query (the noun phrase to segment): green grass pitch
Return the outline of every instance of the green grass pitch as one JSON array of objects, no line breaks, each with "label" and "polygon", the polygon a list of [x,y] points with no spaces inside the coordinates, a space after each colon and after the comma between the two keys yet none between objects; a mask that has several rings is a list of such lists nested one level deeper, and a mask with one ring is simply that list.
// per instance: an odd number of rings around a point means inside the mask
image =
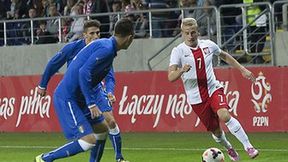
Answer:
[{"label": "green grass pitch", "polygon": [[[200,162],[202,153],[206,148],[213,147],[219,147],[225,154],[225,161],[229,162],[228,156],[221,146],[214,142],[214,141],[209,133],[122,133],[123,149],[123,155],[131,162]],[[61,133],[0,133],[0,162],[33,162],[34,157],[42,152],[46,152],[64,144],[66,142]],[[249,137],[252,142],[260,151],[260,155],[254,160],[249,159],[245,152],[243,151],[242,146],[231,134],[227,134],[227,137],[238,151],[241,157],[241,162],[287,162],[288,148],[287,150],[288,138],[288,133],[249,133]],[[62,162],[88,162],[89,157],[89,153],[87,152],[57,161]],[[105,151],[101,162],[114,162],[114,154],[109,140],[107,140]]]}]

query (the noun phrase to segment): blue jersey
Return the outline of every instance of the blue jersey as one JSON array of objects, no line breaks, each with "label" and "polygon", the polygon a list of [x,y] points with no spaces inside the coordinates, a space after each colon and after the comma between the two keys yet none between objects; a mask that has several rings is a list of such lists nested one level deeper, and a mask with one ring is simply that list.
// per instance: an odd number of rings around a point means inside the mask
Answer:
[{"label": "blue jersey", "polygon": [[46,88],[51,77],[66,63],[67,63],[67,68],[72,60],[80,50],[86,46],[85,40],[82,39],[80,40],[69,43],[66,45],[58,52],[52,57],[46,66],[45,70],[42,76],[39,86],[43,88]]},{"label": "blue jersey", "polygon": [[[56,95],[66,98],[74,100],[81,103],[85,102],[87,106],[91,105],[96,104],[99,99],[98,95],[102,88],[101,85],[101,81],[105,78],[109,71],[113,70],[112,66],[114,58],[117,56],[117,51],[116,40],[113,36],[108,39],[99,39],[92,42],[82,49],[75,58],[74,58],[66,72],[63,79],[58,86],[55,92]],[[109,91],[109,87],[107,90]]]},{"label": "blue jersey", "polygon": [[[68,67],[73,59],[78,53],[78,52],[86,46],[85,40],[84,39],[80,39],[82,40],[79,40],[69,43],[63,47],[60,51],[56,53],[48,63],[42,76],[39,86],[46,89],[49,81],[52,76],[57,72],[58,72],[61,67],[66,63]],[[115,83],[114,74],[113,68],[112,68],[105,79],[106,91],[111,93],[114,94]]]}]

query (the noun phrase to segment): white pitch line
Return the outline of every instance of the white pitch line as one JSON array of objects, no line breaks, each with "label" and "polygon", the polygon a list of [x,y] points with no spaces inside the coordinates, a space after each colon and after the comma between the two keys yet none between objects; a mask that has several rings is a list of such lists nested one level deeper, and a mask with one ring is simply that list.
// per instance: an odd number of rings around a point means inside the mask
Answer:
[{"label": "white pitch line", "polygon": [[[203,151],[206,149],[204,148],[155,148],[151,147],[153,148],[121,148],[124,150],[133,150],[138,151],[147,150],[164,151],[197,151]],[[58,147],[56,146],[12,146],[6,145],[8,146],[0,146],[0,148],[15,149],[54,149]],[[268,149],[264,148],[266,149],[259,149],[260,151],[269,152],[288,152],[288,149]],[[110,150],[114,149],[111,147],[106,147],[105,149]],[[242,149],[238,149],[236,150],[240,150]]]}]

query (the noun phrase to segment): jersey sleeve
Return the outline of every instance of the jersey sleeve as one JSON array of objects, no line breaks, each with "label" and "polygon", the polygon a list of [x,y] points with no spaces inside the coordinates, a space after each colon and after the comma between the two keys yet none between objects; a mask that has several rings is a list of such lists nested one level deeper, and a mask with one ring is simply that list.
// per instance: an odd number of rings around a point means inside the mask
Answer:
[{"label": "jersey sleeve", "polygon": [[[95,50],[84,64],[79,70],[79,82],[81,90],[85,98],[87,106],[89,107],[92,105],[96,104],[96,99],[95,95],[99,94],[98,93],[93,86],[92,82],[93,76],[93,72],[96,68],[97,67],[98,68],[100,64],[106,60],[109,56],[109,50],[106,49],[108,48],[100,48],[96,50]],[[96,84],[99,85],[101,84]]]},{"label": "jersey sleeve", "polygon": [[51,58],[46,66],[44,71],[42,75],[41,82],[40,80],[39,86],[42,88],[47,88],[48,83],[52,76],[57,72],[58,72],[61,67],[66,63],[67,59],[67,54],[68,56],[71,52],[72,54],[73,47],[69,44],[65,46]]},{"label": "jersey sleeve", "polygon": [[221,50],[219,46],[215,43],[212,41],[210,41],[211,47],[212,50],[214,55],[219,56],[221,52]]},{"label": "jersey sleeve", "polygon": [[169,66],[174,65],[178,65],[180,68],[181,65],[179,56],[179,52],[177,48],[173,48],[172,52],[171,53]]},{"label": "jersey sleeve", "polygon": [[115,86],[115,79],[114,70],[112,66],[109,72],[105,78],[105,85],[107,93],[111,93],[114,94]]}]

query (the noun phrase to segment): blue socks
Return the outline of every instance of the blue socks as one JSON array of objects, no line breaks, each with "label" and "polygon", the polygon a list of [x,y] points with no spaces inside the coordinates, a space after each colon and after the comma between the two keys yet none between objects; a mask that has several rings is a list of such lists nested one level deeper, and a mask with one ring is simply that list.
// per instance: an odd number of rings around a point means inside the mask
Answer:
[{"label": "blue socks", "polygon": [[90,154],[90,160],[88,161],[93,162],[100,162],[101,159],[103,154],[106,141],[106,139],[102,140],[97,140],[96,143],[95,147],[92,148]]},{"label": "blue socks", "polygon": [[109,137],[111,141],[115,152],[116,160],[119,159],[123,159],[122,152],[121,154],[122,145],[120,133],[120,130],[118,126],[116,125],[117,126],[113,129],[109,129]]},{"label": "blue socks", "polygon": [[[100,161],[103,154],[106,141],[107,135],[106,131],[105,133],[99,133],[95,134],[97,140],[96,143],[95,148],[94,146],[91,150],[90,157],[90,161],[88,162],[98,162]],[[112,145],[114,149],[115,155],[116,160],[121,159],[123,159],[122,151],[122,143],[121,139],[120,130],[118,126],[116,124],[116,127],[112,129],[109,129],[109,137],[111,141]]]},{"label": "blue socks", "polygon": [[78,141],[73,141],[71,142],[66,144],[48,153],[43,154],[42,159],[47,162],[52,162],[53,160],[62,158],[75,155],[76,154],[84,151],[80,145]]}]

